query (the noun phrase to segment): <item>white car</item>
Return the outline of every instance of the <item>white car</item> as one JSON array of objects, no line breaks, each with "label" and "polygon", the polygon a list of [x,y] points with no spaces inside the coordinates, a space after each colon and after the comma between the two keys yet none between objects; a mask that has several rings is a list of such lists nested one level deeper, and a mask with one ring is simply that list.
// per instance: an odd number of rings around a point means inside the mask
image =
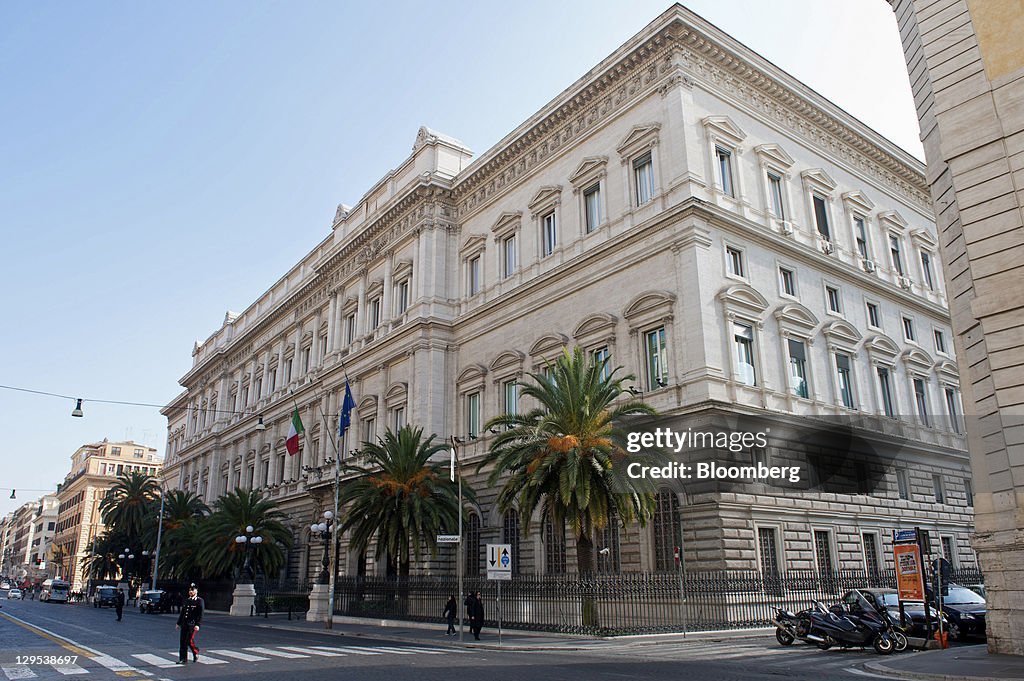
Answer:
[{"label": "white car", "polygon": [[8,600],[15,600],[13,599],[21,600],[23,597],[22,590],[15,588],[14,589],[10,589],[7,596]]},{"label": "white car", "polygon": [[0,589],[6,590],[11,588],[9,582],[3,581],[5,582],[0,583]]}]

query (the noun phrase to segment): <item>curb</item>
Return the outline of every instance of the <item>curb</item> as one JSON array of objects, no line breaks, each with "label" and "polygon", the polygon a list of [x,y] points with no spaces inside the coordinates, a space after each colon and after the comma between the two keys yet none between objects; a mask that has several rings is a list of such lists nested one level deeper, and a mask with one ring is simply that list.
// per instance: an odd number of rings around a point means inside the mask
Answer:
[{"label": "curb", "polygon": [[1005,677],[973,676],[928,673],[903,670],[891,667],[879,662],[868,662],[863,665],[865,669],[870,671],[902,678],[926,681],[1007,681]]}]

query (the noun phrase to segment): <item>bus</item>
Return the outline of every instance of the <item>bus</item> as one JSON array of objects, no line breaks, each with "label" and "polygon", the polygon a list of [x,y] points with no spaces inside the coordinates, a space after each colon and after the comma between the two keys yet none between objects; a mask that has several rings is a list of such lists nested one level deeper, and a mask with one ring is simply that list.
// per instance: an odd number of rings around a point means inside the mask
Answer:
[{"label": "bus", "polygon": [[66,581],[58,579],[44,581],[44,588],[39,599],[48,602],[64,603],[68,603],[70,584]]}]

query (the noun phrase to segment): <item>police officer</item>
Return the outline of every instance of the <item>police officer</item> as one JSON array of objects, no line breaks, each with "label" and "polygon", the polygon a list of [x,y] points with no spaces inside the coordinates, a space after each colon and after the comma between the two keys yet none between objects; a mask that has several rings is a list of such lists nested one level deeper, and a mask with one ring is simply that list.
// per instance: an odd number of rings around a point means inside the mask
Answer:
[{"label": "police officer", "polygon": [[115,603],[115,609],[118,622],[122,621],[123,609],[126,601],[124,593],[122,590],[118,589],[116,594]]},{"label": "police officer", "polygon": [[188,597],[181,606],[176,626],[180,630],[179,647],[179,659],[177,664],[186,664],[189,649],[191,649],[194,663],[198,661],[198,654],[199,650],[194,639],[195,635],[199,630],[204,610],[204,600],[198,597],[196,584],[192,583],[189,588]]}]

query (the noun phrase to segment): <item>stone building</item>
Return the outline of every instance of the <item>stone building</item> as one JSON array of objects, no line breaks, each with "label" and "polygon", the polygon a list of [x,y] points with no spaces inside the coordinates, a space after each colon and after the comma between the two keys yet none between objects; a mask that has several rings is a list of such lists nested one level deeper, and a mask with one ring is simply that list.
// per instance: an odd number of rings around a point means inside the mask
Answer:
[{"label": "stone building", "polygon": [[[160,478],[163,462],[154,449],[131,441],[114,442],[104,441],[83,445],[73,454],[71,469],[56,493],[59,500],[57,523],[54,539],[54,553],[63,557],[64,571],[73,591],[84,590],[88,578],[81,562],[91,554],[94,539],[106,530],[99,508],[100,502],[122,473],[136,472]],[[129,547],[138,551],[155,547]]]},{"label": "stone building", "polygon": [[48,494],[30,502],[25,503],[6,517],[0,529],[0,534],[3,538],[1,548],[3,553],[2,576],[14,579],[19,584],[25,581],[34,583],[39,582],[56,573],[49,561],[52,540],[56,522],[57,496]]},{"label": "stone building", "polygon": [[[734,463],[804,461],[800,430],[842,421],[881,458],[826,451],[844,484],[797,490],[762,485],[666,488],[659,493],[657,516],[646,529],[609,527],[595,538],[600,571],[672,570],[674,547],[682,545],[690,569],[880,569],[891,566],[891,530],[916,524],[932,530],[936,545],[957,567],[976,565],[970,545],[972,490],[965,449],[957,367],[924,165],[708,22],[676,4],[479,158],[456,139],[421,127],[410,155],[352,206],[339,205],[328,235],[245,311],[227,314],[221,327],[193,349],[193,366],[180,382],[185,390],[163,410],[169,419],[166,483],[213,499],[236,486],[261,488],[288,513],[297,539],[286,575],[305,579],[315,575],[321,548],[308,540],[308,526],[330,505],[335,426],[347,376],[356,399],[353,432],[336,448],[344,458],[388,428],[413,423],[442,438],[462,437],[461,457],[471,471],[492,440],[483,423],[519,404],[519,384],[569,345],[578,345],[637,376],[631,387],[662,415],[650,428],[753,417],[791,436],[773,438],[766,448],[736,453]],[[478,501],[466,524],[467,573],[479,573],[484,543],[512,543],[522,572],[561,572],[575,569],[574,543],[557,528],[524,536],[516,513],[500,514],[482,475],[473,475]],[[293,405],[297,403],[308,433],[301,457],[288,457],[283,446]],[[384,573],[386,566],[343,549],[341,572]],[[450,570],[449,554],[421,569]]]},{"label": "stone building", "polygon": [[1024,569],[1024,348],[1021,338],[1024,322],[1024,135],[1024,44],[1020,38],[1024,25],[1024,3],[1017,0],[890,0],[897,18],[915,98],[928,165],[927,177],[937,217],[939,240],[950,297],[954,346],[959,356],[966,406],[976,418],[969,421],[971,471],[977,483],[976,531],[973,544],[986,575],[988,641],[991,652],[1024,654],[1024,587],[1019,577]]}]

